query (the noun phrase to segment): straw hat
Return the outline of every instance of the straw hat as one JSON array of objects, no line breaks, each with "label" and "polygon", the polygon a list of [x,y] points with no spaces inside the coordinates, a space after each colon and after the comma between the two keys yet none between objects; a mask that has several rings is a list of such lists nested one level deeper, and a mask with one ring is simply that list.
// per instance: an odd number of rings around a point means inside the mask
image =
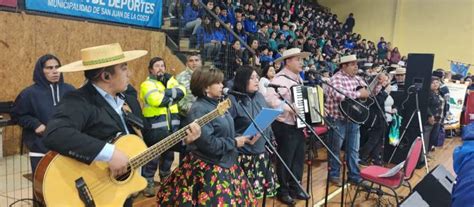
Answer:
[{"label": "straw hat", "polygon": [[115,65],[133,60],[143,56],[149,53],[145,50],[139,50],[127,51],[123,52],[121,47],[119,43],[112,43],[114,44],[103,45],[87,48],[81,50],[81,60],[73,62],[69,64],[63,66],[58,69],[59,72],[71,72],[91,70],[105,67]]},{"label": "straw hat", "polygon": [[397,67],[394,73],[396,74],[394,75],[399,75],[406,74],[406,69],[402,67],[398,67],[398,69]]},{"label": "straw hat", "polygon": [[306,58],[310,56],[310,53],[308,52],[300,52],[302,51],[298,48],[290,48],[292,49],[285,50],[282,55],[283,56],[279,58],[274,61],[276,63],[278,63],[284,60],[289,58],[296,57]]},{"label": "straw hat", "polygon": [[341,57],[339,63],[337,64],[341,64],[351,62],[355,62],[359,61],[356,56],[357,55],[346,55],[348,56],[343,56]]}]

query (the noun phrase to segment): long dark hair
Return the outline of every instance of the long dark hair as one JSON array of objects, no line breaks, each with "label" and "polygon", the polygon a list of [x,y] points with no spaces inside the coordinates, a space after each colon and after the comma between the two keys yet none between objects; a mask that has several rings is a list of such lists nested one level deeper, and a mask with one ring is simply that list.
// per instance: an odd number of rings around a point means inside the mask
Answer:
[{"label": "long dark hair", "polygon": [[255,70],[255,68],[251,66],[242,66],[238,68],[234,78],[234,81],[233,90],[244,93],[247,93],[247,86],[249,82],[250,78],[252,74]]}]

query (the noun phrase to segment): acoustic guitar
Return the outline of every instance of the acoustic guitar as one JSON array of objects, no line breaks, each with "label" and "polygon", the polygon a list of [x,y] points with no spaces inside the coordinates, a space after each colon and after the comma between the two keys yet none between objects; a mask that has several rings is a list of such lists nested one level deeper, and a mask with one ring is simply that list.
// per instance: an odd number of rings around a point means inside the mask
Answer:
[{"label": "acoustic guitar", "polygon": [[[71,158],[61,155],[55,152],[48,152],[45,157],[41,160],[35,172],[34,185],[35,196],[44,204],[49,207],[53,206],[81,206],[92,207],[96,206],[105,207],[115,207],[122,206],[129,195],[143,190],[147,184],[146,180],[141,176],[140,167],[152,160],[185,138],[187,129],[189,129],[189,124],[181,129],[174,133],[147,149],[146,145],[140,137],[133,135],[126,135],[121,137],[114,143],[115,147],[125,153],[130,159],[127,173],[118,177],[111,177],[107,162],[95,161],[88,165]],[[216,109],[194,121],[201,126],[224,114],[231,106],[231,100],[227,99],[218,105]]]},{"label": "acoustic guitar", "polygon": [[[375,103],[374,98],[376,97],[370,97],[363,99],[360,98],[356,99],[347,98],[339,104],[339,108],[343,115],[350,120],[355,123],[360,125],[365,123],[368,119],[370,115],[370,109],[371,105]],[[379,76],[383,75],[384,69],[379,73],[378,73],[369,85],[367,89],[370,94],[374,89],[377,84]],[[360,89],[366,87],[360,86],[356,87],[356,91]]]},{"label": "acoustic guitar", "polygon": [[[370,98],[362,99],[355,99],[347,98],[342,101],[339,105],[339,108],[343,115],[347,118],[353,122],[357,124],[364,124],[367,120],[369,116],[370,112],[369,110],[370,106],[374,103],[373,99],[369,97]],[[360,90],[359,86],[356,90]]]}]

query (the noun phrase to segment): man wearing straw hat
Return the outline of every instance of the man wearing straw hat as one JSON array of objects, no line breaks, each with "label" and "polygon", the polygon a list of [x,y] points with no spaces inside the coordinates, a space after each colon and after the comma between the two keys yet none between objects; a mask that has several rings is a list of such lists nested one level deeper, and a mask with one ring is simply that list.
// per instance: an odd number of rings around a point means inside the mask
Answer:
[{"label": "man wearing straw hat", "polygon": [[[349,182],[357,183],[361,182],[359,166],[358,168],[359,154],[360,136],[359,125],[352,122],[348,119],[344,117],[338,107],[339,105],[347,96],[353,99],[369,97],[369,92],[364,88],[356,90],[359,86],[366,86],[361,77],[357,76],[358,68],[356,55],[348,55],[340,58],[339,66],[340,70],[331,77],[329,84],[338,89],[344,94],[339,93],[331,87],[326,87],[326,99],[325,106],[328,118],[335,125],[335,129],[331,129],[329,136],[331,140],[329,143],[331,150],[338,156],[343,143],[345,144],[345,155],[349,169],[348,174]],[[330,173],[329,181],[337,186],[341,186],[342,185],[340,177],[340,164],[331,156],[329,157]],[[342,137],[332,130],[337,130]]]},{"label": "man wearing straw hat", "polygon": [[[294,48],[283,51],[282,57],[275,60],[276,65],[284,60],[284,67],[275,77],[271,83],[285,87],[277,90],[272,88],[268,88],[265,98],[272,108],[282,108],[284,111],[276,120],[272,125],[278,147],[278,152],[300,182],[303,172],[305,145],[304,135],[302,130],[296,128],[296,116],[290,107],[281,100],[279,93],[285,99],[293,104],[290,88],[296,85],[302,85],[303,82],[299,74],[302,70],[302,64],[303,58],[307,58],[311,54],[307,52],[303,52],[298,48]],[[277,194],[279,200],[284,203],[290,205],[295,205],[294,198],[301,199],[307,199],[299,189],[282,164],[278,162],[276,167],[276,171],[280,184]]]},{"label": "man wearing straw hat", "polygon": [[395,71],[391,73],[395,75],[395,83],[394,81],[391,85],[391,90],[394,91],[403,91],[405,90],[405,86],[406,70],[405,68],[398,66],[400,67],[396,67]]},{"label": "man wearing straw hat", "polygon": [[[119,135],[134,133],[134,129],[126,122],[122,108],[124,104],[128,105],[135,116],[141,117],[141,108],[136,98],[123,93],[129,84],[130,73],[128,69],[127,62],[146,55],[147,51],[141,50],[127,51],[123,52],[119,43],[86,48],[81,50],[82,59],[59,68],[59,72],[72,72],[83,71],[88,82],[82,87],[65,95],[58,107],[57,113],[53,117],[48,124],[43,142],[49,149],[87,164],[97,161],[107,162],[113,177],[126,173],[129,159],[124,153],[109,143]],[[193,124],[186,141],[191,142],[201,135],[199,125]],[[133,205],[130,198],[123,205],[128,206]]]}]

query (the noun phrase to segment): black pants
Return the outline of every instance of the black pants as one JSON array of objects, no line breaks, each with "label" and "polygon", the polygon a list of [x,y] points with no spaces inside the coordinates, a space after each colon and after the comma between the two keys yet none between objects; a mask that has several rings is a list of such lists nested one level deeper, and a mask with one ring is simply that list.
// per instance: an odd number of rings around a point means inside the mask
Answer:
[{"label": "black pants", "polygon": [[371,158],[376,162],[380,163],[381,160],[380,157],[382,146],[383,141],[385,137],[385,133],[387,126],[386,128],[384,124],[377,124],[377,126],[369,129],[367,131],[367,140],[362,146],[360,149],[360,158],[363,159],[367,160],[367,159]]},{"label": "black pants", "polygon": [[[296,126],[289,125],[276,121],[272,125],[273,130],[276,138],[277,145],[277,150],[294,175],[295,175],[300,183],[302,178],[304,163],[305,143],[303,131],[301,129],[297,129]],[[288,195],[291,193],[298,193],[298,189],[297,184],[291,177],[285,168],[279,160],[277,160],[276,169],[277,176],[280,184],[278,191],[279,196],[283,196]]]}]

